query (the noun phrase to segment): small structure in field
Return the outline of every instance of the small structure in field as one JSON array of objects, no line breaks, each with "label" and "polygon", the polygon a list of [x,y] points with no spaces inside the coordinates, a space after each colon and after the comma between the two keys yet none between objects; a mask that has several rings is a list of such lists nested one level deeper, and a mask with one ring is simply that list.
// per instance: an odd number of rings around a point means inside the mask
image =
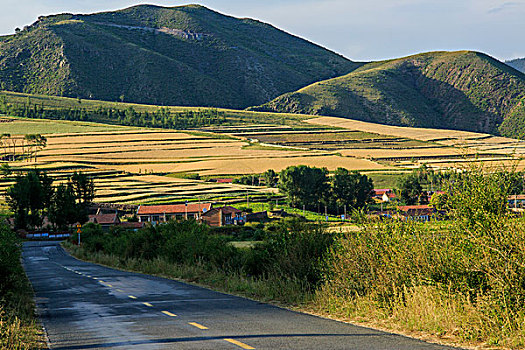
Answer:
[{"label": "small structure in field", "polygon": [[261,211],[263,212],[250,213],[246,215],[246,222],[261,222],[268,221],[269,219],[268,212],[266,211]]},{"label": "small structure in field", "polygon": [[525,195],[523,194],[519,194],[521,195],[512,195],[508,196],[508,202],[509,208],[514,209],[524,209],[525,207]]},{"label": "small structure in field", "polygon": [[213,227],[221,227],[227,225],[240,225],[246,223],[246,214],[242,212],[242,211],[230,206],[222,206],[224,207],[214,208],[206,212],[202,216],[202,221]]},{"label": "small structure in field", "polygon": [[145,222],[158,223],[167,222],[171,220],[193,219],[198,220],[213,207],[211,203],[187,203],[185,204],[157,205],[147,205],[149,206],[141,205],[137,211],[137,217],[139,218],[139,222]]}]

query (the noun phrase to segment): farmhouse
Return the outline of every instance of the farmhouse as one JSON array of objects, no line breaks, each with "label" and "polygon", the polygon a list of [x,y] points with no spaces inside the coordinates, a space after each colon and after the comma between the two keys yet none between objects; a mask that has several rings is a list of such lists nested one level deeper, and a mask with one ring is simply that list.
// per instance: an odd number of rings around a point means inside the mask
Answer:
[{"label": "farmhouse", "polygon": [[508,204],[510,208],[517,209],[523,209],[525,206],[525,195],[521,194],[522,195],[512,195],[508,196]]},{"label": "farmhouse", "polygon": [[117,213],[115,212],[116,213],[107,214],[103,214],[89,215],[89,218],[88,222],[91,223],[99,224],[103,230],[107,231],[108,230],[113,226],[120,224],[120,220]]},{"label": "farmhouse", "polygon": [[429,221],[433,217],[436,212],[435,208],[428,205],[410,205],[408,206],[398,206],[398,212],[406,218],[411,220],[420,221]]},{"label": "farmhouse", "polygon": [[202,216],[202,221],[213,227],[221,227],[225,225],[235,225],[244,224],[246,221],[246,215],[242,211],[230,206],[225,206],[218,208],[214,208],[206,212]]},{"label": "farmhouse", "polygon": [[393,190],[391,189],[374,189],[373,192],[372,196],[377,202],[381,201],[385,202],[390,201],[396,198],[396,196]]},{"label": "farmhouse", "polygon": [[138,206],[137,217],[139,218],[139,222],[150,222],[155,223],[166,222],[172,219],[175,220],[193,218],[197,220],[201,218],[202,215],[210,210],[213,205],[210,203],[188,203],[184,204],[160,205]]}]

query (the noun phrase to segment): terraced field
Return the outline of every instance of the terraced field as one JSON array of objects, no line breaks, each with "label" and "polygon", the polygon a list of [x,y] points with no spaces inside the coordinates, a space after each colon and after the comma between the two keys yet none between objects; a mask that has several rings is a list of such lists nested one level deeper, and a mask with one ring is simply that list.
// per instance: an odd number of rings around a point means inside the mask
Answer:
[{"label": "terraced field", "polygon": [[[216,127],[198,131],[177,131],[111,126],[101,124],[35,120],[18,120],[0,124],[0,133],[20,134],[46,131],[47,147],[38,153],[38,162],[17,161],[9,164],[16,169],[40,168],[49,171],[57,182],[63,181],[72,171],[80,170],[94,176],[97,188],[97,201],[109,203],[141,203],[225,199],[252,196],[265,196],[274,189],[176,178],[189,173],[207,177],[229,177],[238,175],[262,173],[268,169],[279,171],[291,165],[305,165],[325,167],[331,170],[342,167],[367,173],[381,180],[396,176],[424,163],[436,168],[457,168],[482,160],[492,166],[513,165],[520,167],[518,163],[525,151],[525,142],[488,135],[457,131],[392,127],[338,118],[323,117],[308,120],[308,127],[260,124]],[[0,181],[0,191],[12,183],[12,178]]]}]

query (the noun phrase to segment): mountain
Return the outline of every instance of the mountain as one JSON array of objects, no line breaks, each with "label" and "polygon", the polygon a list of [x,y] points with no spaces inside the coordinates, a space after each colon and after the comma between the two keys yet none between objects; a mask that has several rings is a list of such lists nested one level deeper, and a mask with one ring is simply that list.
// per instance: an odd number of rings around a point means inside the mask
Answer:
[{"label": "mountain", "polygon": [[459,52],[433,52],[392,60],[367,64],[346,75],[312,84],[295,92],[285,94],[252,110],[311,114],[343,117],[394,125],[445,128],[496,133],[513,136],[525,129],[525,75],[502,63],[486,55],[476,52],[463,51]]},{"label": "mountain", "polygon": [[523,73],[525,73],[525,58],[520,58],[522,59],[517,59],[506,61],[505,63],[510,66],[522,72]]},{"label": "mountain", "polygon": [[148,5],[140,5],[118,11],[83,15],[65,14],[41,17],[36,22],[13,35],[0,37],[0,89],[11,91],[140,103],[242,108],[263,103],[286,92],[292,91],[314,82],[348,73],[361,65],[312,43],[284,32],[270,25],[251,19],[239,19],[221,14],[199,5],[191,5],[168,8]]}]

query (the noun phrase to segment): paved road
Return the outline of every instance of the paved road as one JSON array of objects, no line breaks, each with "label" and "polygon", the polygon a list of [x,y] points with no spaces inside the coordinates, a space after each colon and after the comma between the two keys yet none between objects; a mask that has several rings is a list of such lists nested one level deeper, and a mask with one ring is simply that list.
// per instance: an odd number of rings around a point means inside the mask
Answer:
[{"label": "paved road", "polygon": [[250,349],[416,349],[435,350],[448,348],[403,337],[298,313],[170,280],[134,273],[124,272],[76,260],[70,256],[55,242],[29,242],[24,244],[23,257],[25,268],[35,290],[37,305],[52,349],[70,350],[77,349]]}]

